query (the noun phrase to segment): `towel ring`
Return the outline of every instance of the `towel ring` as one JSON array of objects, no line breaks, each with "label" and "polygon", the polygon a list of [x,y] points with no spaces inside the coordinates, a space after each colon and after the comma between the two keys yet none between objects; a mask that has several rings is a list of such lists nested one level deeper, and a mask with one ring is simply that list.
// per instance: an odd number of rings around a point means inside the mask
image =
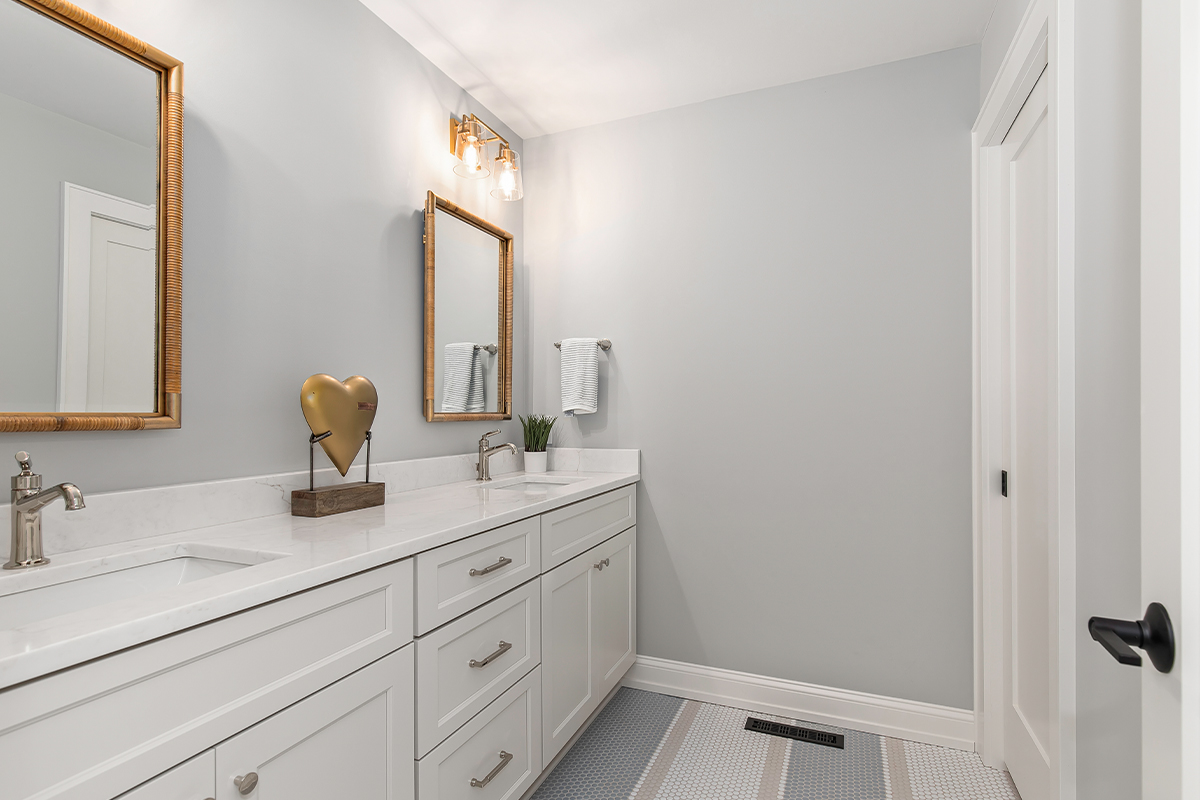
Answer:
[{"label": "towel ring", "polygon": [[[612,346],[611,340],[605,338],[597,341],[598,346],[603,350],[606,351],[610,350]],[[555,347],[561,350],[561,340],[553,343]]]}]

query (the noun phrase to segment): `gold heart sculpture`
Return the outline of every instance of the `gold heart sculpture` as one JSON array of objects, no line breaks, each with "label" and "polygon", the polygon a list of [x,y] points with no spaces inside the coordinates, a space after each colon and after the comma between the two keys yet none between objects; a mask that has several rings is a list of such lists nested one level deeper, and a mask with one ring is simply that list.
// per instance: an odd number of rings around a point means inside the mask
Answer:
[{"label": "gold heart sculpture", "polygon": [[353,376],[342,382],[327,374],[317,374],[308,378],[302,386],[301,403],[304,416],[315,436],[330,431],[332,435],[320,441],[321,446],[342,476],[346,474],[365,441],[376,414],[378,399],[377,391],[371,381],[361,376]]}]

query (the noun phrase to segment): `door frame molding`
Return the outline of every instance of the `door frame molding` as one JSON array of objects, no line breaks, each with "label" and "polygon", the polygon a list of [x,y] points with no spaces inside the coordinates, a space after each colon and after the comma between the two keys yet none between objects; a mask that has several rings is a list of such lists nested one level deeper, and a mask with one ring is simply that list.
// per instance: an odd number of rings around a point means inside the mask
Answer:
[{"label": "door frame molding", "polygon": [[1031,0],[972,130],[973,298],[972,451],[974,593],[975,747],[986,764],[1003,766],[1003,549],[999,451],[1002,422],[999,405],[991,401],[1000,391],[1001,352],[994,306],[1000,295],[998,266],[1005,253],[998,226],[1002,225],[1000,145],[1044,68],[1047,85],[1052,184],[1050,202],[1051,269],[1056,276],[1056,318],[1053,332],[1058,342],[1054,385],[1057,424],[1055,444],[1057,490],[1052,497],[1052,516],[1057,528],[1048,545],[1057,587],[1052,597],[1051,658],[1056,660],[1050,703],[1059,718],[1051,721],[1058,800],[1076,800],[1075,707],[1076,672],[1075,481],[1075,259],[1074,0]]},{"label": "door frame molding", "polygon": [[1200,317],[1200,42],[1200,0],[1174,0],[1142,4],[1140,289],[1141,509],[1141,603],[1157,601],[1166,605],[1175,627],[1177,654],[1172,672],[1164,674],[1147,666],[1142,669],[1142,796],[1165,800],[1196,797],[1200,789],[1200,767],[1194,755],[1200,746],[1200,639],[1190,638],[1200,614],[1200,504],[1196,488],[1200,480]]}]

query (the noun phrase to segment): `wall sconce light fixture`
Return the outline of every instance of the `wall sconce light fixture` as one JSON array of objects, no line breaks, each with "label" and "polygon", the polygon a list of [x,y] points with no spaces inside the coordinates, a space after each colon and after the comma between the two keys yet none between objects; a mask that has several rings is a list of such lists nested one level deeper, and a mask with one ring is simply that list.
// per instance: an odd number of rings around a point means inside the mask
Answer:
[{"label": "wall sconce light fixture", "polygon": [[502,146],[494,162],[493,171],[493,187],[490,194],[500,200],[513,201],[520,200],[523,196],[523,183],[520,168],[520,158],[518,154],[506,146]]},{"label": "wall sconce light fixture", "polygon": [[[451,116],[449,121],[450,147],[457,161],[453,169],[454,173],[463,177],[474,179],[493,177],[491,195],[501,200],[514,201],[523,198],[523,183],[520,171],[519,155],[511,149],[507,140],[473,114],[466,114],[460,119]],[[489,158],[489,145],[498,142],[498,153],[494,160]],[[485,131],[492,135],[485,139]]]}]

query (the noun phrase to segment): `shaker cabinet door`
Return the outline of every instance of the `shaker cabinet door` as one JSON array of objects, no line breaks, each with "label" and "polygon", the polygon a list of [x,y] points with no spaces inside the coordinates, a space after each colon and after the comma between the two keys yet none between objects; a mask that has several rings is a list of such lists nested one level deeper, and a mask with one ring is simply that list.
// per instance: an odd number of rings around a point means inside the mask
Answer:
[{"label": "shaker cabinet door", "polygon": [[585,553],[543,575],[542,580],[542,708],[543,762],[548,765],[586,720],[600,701],[594,694],[596,685],[592,678],[592,641],[589,618],[592,566]]},{"label": "shaker cabinet door", "polygon": [[542,576],[542,618],[543,760],[549,764],[619,682],[636,658],[635,554],[636,528],[627,529]]},{"label": "shaker cabinet door", "polygon": [[633,664],[636,653],[635,605],[634,600],[635,584],[636,528],[632,528],[589,551],[593,569],[591,575],[592,584],[590,613],[592,634],[593,676],[597,684],[596,696],[600,699],[606,697]]},{"label": "shaker cabinet door", "polygon": [[414,767],[413,648],[410,644],[295,704],[216,747],[217,800],[326,800],[337,797],[358,800],[412,800],[415,790]]}]

